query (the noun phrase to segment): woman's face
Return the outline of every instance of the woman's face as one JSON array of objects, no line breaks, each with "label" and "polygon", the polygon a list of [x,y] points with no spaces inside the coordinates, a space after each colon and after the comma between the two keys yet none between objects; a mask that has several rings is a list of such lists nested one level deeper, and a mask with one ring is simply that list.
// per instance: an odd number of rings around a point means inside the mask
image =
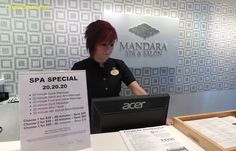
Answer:
[{"label": "woman's face", "polygon": [[114,42],[109,43],[107,42],[99,42],[95,45],[95,49],[94,53],[93,58],[100,63],[104,63],[109,58],[112,53],[114,45]]}]

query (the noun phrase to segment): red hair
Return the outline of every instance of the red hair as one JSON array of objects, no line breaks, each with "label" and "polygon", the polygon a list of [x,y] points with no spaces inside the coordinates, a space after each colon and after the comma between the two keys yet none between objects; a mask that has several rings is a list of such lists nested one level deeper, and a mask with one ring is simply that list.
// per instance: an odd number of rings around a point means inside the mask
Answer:
[{"label": "red hair", "polygon": [[89,51],[90,55],[94,53],[96,43],[100,42],[111,43],[116,40],[117,40],[117,34],[115,29],[111,24],[106,21],[102,20],[98,20],[93,22],[88,25],[86,31],[85,30],[86,47]]}]

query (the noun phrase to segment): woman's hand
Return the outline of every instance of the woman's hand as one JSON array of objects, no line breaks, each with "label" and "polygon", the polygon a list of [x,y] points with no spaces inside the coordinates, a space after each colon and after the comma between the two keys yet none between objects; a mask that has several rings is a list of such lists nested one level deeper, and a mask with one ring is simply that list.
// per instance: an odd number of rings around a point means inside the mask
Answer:
[{"label": "woman's hand", "polygon": [[173,119],[168,117],[166,119],[166,125],[173,125],[174,123],[173,124]]}]

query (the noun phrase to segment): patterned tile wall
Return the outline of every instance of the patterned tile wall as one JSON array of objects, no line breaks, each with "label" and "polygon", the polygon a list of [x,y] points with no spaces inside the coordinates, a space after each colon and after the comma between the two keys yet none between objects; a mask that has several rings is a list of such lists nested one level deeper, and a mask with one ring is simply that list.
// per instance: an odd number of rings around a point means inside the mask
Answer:
[{"label": "patterned tile wall", "polygon": [[[131,69],[140,84],[150,93],[160,93],[181,94],[208,91],[236,89],[236,7],[225,3],[223,4],[215,1],[199,0],[65,0],[0,0],[0,76],[6,80],[6,89],[12,97],[17,94],[18,72],[26,70],[34,71],[53,70],[69,70],[74,63],[88,56],[85,46],[85,42],[83,35],[86,26],[92,21],[103,18],[103,12],[108,11],[119,13],[127,13],[139,15],[158,16],[166,16],[180,19],[179,26],[179,34],[177,63],[177,67],[170,67],[152,68],[148,67],[132,68]],[[131,95],[130,90],[123,86],[122,95]],[[14,9],[14,6],[24,6],[24,9]],[[29,6],[37,6],[36,9],[29,8]],[[42,7],[47,5],[49,8]]]}]

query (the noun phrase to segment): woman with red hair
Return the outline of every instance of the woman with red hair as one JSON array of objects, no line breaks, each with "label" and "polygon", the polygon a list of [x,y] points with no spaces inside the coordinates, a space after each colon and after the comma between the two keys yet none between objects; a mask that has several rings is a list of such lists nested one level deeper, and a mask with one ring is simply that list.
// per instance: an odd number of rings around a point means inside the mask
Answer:
[{"label": "woman with red hair", "polygon": [[[93,22],[88,25],[85,33],[86,47],[89,52],[90,56],[88,58],[78,62],[73,65],[72,70],[86,70],[86,72],[88,93],[89,109],[92,97],[93,98],[106,97],[110,97],[119,96],[121,89],[121,82],[124,82],[131,90],[134,95],[147,95],[147,93],[138,83],[132,73],[127,66],[122,60],[111,58],[110,57],[113,51],[114,44],[117,40],[117,35],[116,31],[113,26],[109,23],[103,20],[98,20]],[[172,119],[168,118],[166,122],[168,125],[173,124]]]},{"label": "woman with red hair", "polygon": [[88,25],[85,33],[86,47],[89,52],[90,56],[86,59],[78,62],[73,65],[72,70],[86,70],[87,81],[88,93],[89,105],[92,98],[104,97],[108,97],[119,96],[121,89],[121,82],[124,82],[132,91],[134,95],[147,95],[146,91],[141,87],[135,79],[132,73],[127,66],[122,60],[111,58],[110,57],[113,51],[114,44],[117,40],[117,35],[116,31],[113,26],[109,23],[103,20],[98,20],[93,22]]}]

